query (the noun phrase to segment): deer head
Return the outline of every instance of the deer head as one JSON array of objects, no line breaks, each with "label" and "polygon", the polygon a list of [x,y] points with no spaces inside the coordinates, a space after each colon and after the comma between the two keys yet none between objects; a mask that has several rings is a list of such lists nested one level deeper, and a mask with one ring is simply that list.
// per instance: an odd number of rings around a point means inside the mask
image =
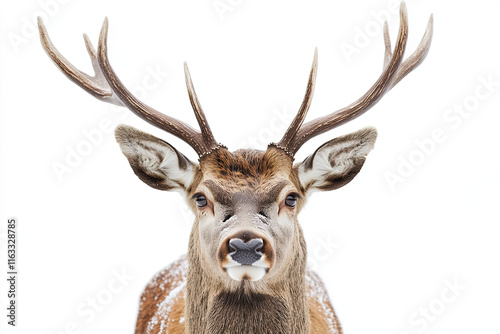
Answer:
[{"label": "deer head", "polygon": [[107,54],[108,20],[103,21],[97,52],[85,34],[85,42],[96,75],[90,76],[78,70],[59,53],[50,40],[41,18],[38,22],[43,47],[50,57],[68,78],[95,97],[103,101],[126,107],[143,119],[157,127],[182,139],[196,151],[199,157],[198,161],[192,161],[165,141],[126,125],[121,125],[115,130],[116,139],[135,173],[143,182],[156,189],[181,191],[196,217],[191,234],[188,255],[190,266],[189,276],[201,286],[208,284],[229,291],[237,290],[244,281],[249,289],[264,291],[283,285],[283,279],[303,281],[306,255],[305,243],[297,218],[309,194],[318,190],[324,191],[337,189],[349,183],[360,171],[368,154],[374,146],[377,135],[375,128],[367,128],[326,142],[303,161],[294,163],[294,156],[304,143],[316,136],[339,126],[361,115],[374,105],[405,76],[422,62],[429,49],[432,36],[432,15],[420,44],[415,52],[403,61],[408,33],[406,8],[403,3],[400,12],[400,26],[395,48],[391,51],[387,22],[384,26],[385,53],[383,70],[377,81],[361,98],[348,106],[323,117],[303,123],[312,100],[317,70],[317,50],[315,52],[304,99],[296,116],[279,143],[271,143],[265,151],[244,149],[232,152],[216,141],[195,92],[187,65],[184,65],[186,83],[190,101],[200,128],[200,132],[180,121],[157,111],[135,98],[120,81],[110,65]]}]

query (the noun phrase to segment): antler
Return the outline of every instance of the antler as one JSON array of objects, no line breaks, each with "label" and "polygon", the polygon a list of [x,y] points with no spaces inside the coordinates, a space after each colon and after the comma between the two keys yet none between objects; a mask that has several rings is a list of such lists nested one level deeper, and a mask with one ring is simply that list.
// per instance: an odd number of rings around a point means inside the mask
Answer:
[{"label": "antler", "polygon": [[87,35],[83,34],[87,50],[91,59],[95,75],[91,76],[77,69],[58,51],[49,38],[46,28],[41,18],[39,16],[38,24],[42,46],[52,60],[63,72],[69,79],[93,96],[100,100],[117,105],[126,107],[141,118],[155,126],[180,138],[191,146],[198,154],[200,158],[213,150],[224,146],[216,142],[195,92],[188,68],[186,63],[184,63],[185,78],[189,96],[196,118],[200,127],[201,133],[185,123],[164,114],[146,105],[137,99],[121,82],[110,65],[107,54],[107,42],[108,22],[107,17],[104,21],[100,34],[97,53]]},{"label": "antler", "polygon": [[387,21],[384,25],[384,32],[385,52],[383,72],[373,86],[360,98],[350,105],[328,115],[316,119],[302,125],[312,99],[317,65],[317,52],[315,52],[314,59],[304,100],[298,113],[282,139],[278,144],[270,144],[282,149],[292,157],[306,141],[314,137],[350,121],[364,113],[374,105],[395,85],[423,61],[429,50],[432,38],[433,24],[433,15],[430,16],[426,30],[417,50],[403,62],[403,57],[408,35],[407,13],[404,1],[400,8],[400,28],[394,51],[392,53]]}]

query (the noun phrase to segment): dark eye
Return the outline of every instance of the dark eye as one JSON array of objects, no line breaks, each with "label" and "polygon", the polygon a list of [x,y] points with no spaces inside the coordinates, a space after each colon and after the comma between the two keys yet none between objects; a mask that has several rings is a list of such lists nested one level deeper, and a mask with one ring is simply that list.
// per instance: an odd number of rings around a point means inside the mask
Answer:
[{"label": "dark eye", "polygon": [[206,197],[203,195],[198,195],[196,198],[196,202],[197,206],[201,208],[206,206],[208,203]]},{"label": "dark eye", "polygon": [[297,196],[292,194],[291,194],[287,196],[285,200],[285,204],[290,207],[295,207],[297,199]]}]

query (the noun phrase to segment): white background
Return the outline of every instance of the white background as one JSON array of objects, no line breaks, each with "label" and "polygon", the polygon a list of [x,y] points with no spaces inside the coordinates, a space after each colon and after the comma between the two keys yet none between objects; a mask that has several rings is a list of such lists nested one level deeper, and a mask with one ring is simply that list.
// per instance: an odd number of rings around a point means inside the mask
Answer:
[{"label": "white background", "polygon": [[[354,101],[370,87],[381,71],[384,53],[381,26],[374,13],[393,10],[389,1],[259,1],[241,0],[169,1],[25,0],[1,4],[1,206],[1,324],[10,333],[133,333],[140,292],[153,274],[185,252],[192,219],[179,193],[160,192],[144,185],[133,173],[110,132],[102,133],[102,139],[91,146],[88,154],[58,178],[53,164],[65,164],[69,151],[86,145],[85,131],[94,133],[102,120],[133,125],[165,139],[193,160],[197,157],[190,147],[175,137],[161,132],[134,116],[96,100],[65,78],[46,56],[33,29],[34,17],[42,13],[53,42],[76,67],[92,72],[80,33],[87,32],[95,45],[103,18],[109,16],[109,56],[114,68],[126,86],[143,93],[145,102],[194,126],[195,122],[185,88],[182,63],[188,61],[197,92],[217,139],[232,149],[251,146],[249,138],[256,137],[261,149],[284,134],[284,122],[275,115],[295,112],[301,103],[315,46],[319,48],[319,68],[316,89],[308,120],[330,112]],[[314,194],[299,217],[306,234],[312,265],[324,280],[346,334],[483,333],[498,333],[500,308],[499,160],[500,50],[498,5],[485,0],[471,2],[416,0],[407,2],[410,29],[407,55],[415,49],[425,29],[430,13],[434,13],[435,33],[428,58],[365,115],[347,125],[311,140],[297,153],[298,162],[330,138],[371,125],[379,130],[378,143],[355,181],[335,192]],[[18,327],[6,327],[5,243],[7,217],[18,218]],[[417,162],[392,188],[387,180],[388,172],[397,175],[402,159]],[[415,142],[427,142],[439,128],[445,139],[424,155]],[[472,110],[465,118],[444,119],[458,114],[448,110],[465,105]],[[399,25],[398,15],[388,17],[393,42]],[[348,44],[358,49],[349,57],[341,49]],[[226,4],[231,9],[219,14],[213,4]],[[115,281],[116,272],[125,272],[125,282]],[[89,301],[96,298],[99,311],[92,311]],[[155,69],[162,73],[155,82],[149,73]],[[488,89],[481,82],[481,78],[497,83]],[[448,289],[449,284],[460,285],[456,291]],[[370,33],[363,41],[360,30]]]}]

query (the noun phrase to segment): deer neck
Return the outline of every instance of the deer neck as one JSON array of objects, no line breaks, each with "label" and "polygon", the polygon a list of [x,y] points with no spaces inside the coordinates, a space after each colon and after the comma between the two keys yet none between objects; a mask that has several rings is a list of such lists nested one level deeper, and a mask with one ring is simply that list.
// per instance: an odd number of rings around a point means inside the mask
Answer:
[{"label": "deer neck", "polygon": [[227,287],[204,267],[199,251],[199,244],[197,236],[196,222],[189,242],[188,261],[189,265],[186,288],[186,334],[212,333],[216,334],[223,333],[310,333],[310,321],[305,283],[306,245],[299,226],[296,246],[290,256],[291,260],[287,270],[281,275],[279,280],[264,287],[256,288],[252,281],[235,282],[235,286]]}]

